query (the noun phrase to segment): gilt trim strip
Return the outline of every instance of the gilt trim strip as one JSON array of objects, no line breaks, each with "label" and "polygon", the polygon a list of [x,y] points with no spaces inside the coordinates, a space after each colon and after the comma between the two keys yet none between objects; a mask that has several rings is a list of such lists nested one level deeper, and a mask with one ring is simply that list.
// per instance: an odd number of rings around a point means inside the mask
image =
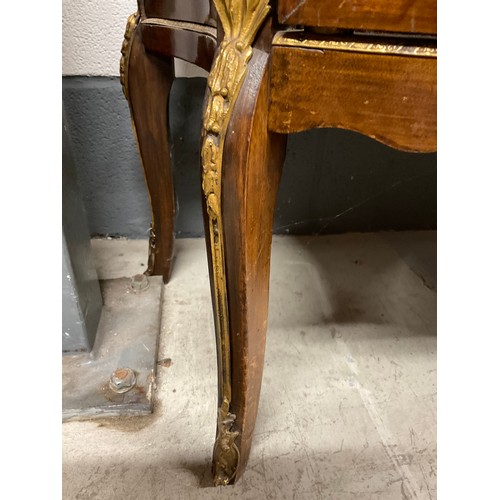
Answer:
[{"label": "gilt trim strip", "polygon": [[414,46],[403,44],[392,44],[345,40],[339,40],[308,38],[299,36],[294,32],[280,31],[275,34],[272,42],[273,46],[283,46],[321,50],[333,50],[355,52],[373,53],[380,54],[437,58],[437,48],[428,46]]}]

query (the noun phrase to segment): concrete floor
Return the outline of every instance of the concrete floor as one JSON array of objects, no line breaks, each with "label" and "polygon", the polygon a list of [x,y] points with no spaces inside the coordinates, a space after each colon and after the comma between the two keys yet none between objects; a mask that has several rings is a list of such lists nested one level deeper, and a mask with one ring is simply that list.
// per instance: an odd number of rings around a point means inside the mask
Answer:
[{"label": "concrete floor", "polygon": [[[63,423],[63,499],[71,499],[279,499],[436,499],[436,234],[432,232],[410,232],[311,237],[276,237],[273,246],[267,349],[262,392],[252,451],[246,473],[236,487],[210,488],[210,463],[216,420],[216,366],[214,333],[204,240],[177,240],[174,271],[165,291],[159,359],[171,358],[172,364],[158,367],[155,413],[151,416],[89,422]],[[93,242],[99,274],[103,278],[130,276],[145,269],[146,241],[98,240]]]}]

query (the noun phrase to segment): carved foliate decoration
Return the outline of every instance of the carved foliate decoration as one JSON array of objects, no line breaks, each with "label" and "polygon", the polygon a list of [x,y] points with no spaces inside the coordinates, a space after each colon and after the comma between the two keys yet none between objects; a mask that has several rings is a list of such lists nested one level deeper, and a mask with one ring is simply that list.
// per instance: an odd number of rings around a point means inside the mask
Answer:
[{"label": "carved foliate decoration", "polygon": [[128,85],[128,68],[130,52],[133,36],[140,17],[139,12],[131,14],[128,18],[121,50],[120,69],[120,80],[125,97],[128,101],[129,98]]},{"label": "carved foliate decoration", "polygon": [[208,79],[208,94],[203,123],[201,156],[202,164],[202,186],[206,201],[206,207],[209,218],[209,228],[215,293],[216,329],[218,350],[219,394],[218,432],[214,449],[214,484],[219,485],[228,484],[234,479],[239,462],[240,454],[236,443],[239,433],[233,426],[236,416],[230,412],[231,396],[231,363],[229,322],[224,247],[224,237],[221,204],[222,170],[222,156],[227,128],[235,102],[246,73],[248,62],[252,55],[251,43],[269,11],[268,0],[213,0],[224,30],[224,38],[219,48]]},{"label": "carved foliate decoration", "polygon": [[231,430],[236,417],[235,415],[229,412],[229,402],[225,397],[218,411],[218,431],[217,438],[214,449],[214,485],[219,486],[229,484],[235,476],[237,466],[240,457],[238,448],[235,442],[239,432]]}]

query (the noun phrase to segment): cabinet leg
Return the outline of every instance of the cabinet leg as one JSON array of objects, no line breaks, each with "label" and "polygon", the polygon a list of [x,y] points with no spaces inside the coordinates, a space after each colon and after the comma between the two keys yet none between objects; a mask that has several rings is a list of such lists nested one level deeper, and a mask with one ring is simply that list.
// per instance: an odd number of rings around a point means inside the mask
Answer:
[{"label": "cabinet leg", "polygon": [[213,458],[214,485],[231,484],[241,475],[248,460],[258,407],[264,359],[268,304],[270,257],[274,209],[286,144],[286,136],[268,133],[267,126],[269,83],[268,66],[269,54],[256,48],[238,83],[227,81],[227,76],[234,74],[224,66],[224,41],[209,78],[202,142],[202,163],[203,189],[206,201],[205,219],[218,352],[219,406],[217,433]]},{"label": "cabinet leg", "polygon": [[168,281],[171,269],[174,235],[174,192],[168,136],[168,102],[170,90],[174,75],[173,70],[173,58],[159,57],[146,52],[142,40],[139,13],[129,16],[122,51],[122,58],[120,64],[121,83],[130,108],[132,123],[144,171],[152,214],[152,220],[150,232],[148,265],[146,275],[162,275],[164,282]]}]

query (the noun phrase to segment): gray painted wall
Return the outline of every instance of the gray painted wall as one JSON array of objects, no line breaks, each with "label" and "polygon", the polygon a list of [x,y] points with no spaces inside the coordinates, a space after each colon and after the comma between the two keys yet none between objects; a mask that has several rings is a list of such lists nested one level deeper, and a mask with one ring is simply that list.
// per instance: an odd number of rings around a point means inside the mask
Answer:
[{"label": "gray painted wall", "polygon": [[[397,151],[359,134],[344,130],[322,129],[290,135],[275,219],[275,233],[301,234],[388,230],[436,229],[436,154],[416,154]],[[89,77],[64,77],[63,82],[63,101],[79,179],[92,235],[126,236],[132,238],[147,238],[150,218],[147,194],[131,126],[129,112],[117,78]],[[177,202],[176,234],[181,237],[203,235],[199,180],[199,135],[201,124],[201,110],[206,80],[199,78],[179,78],[174,81],[170,102],[170,128]]]}]

